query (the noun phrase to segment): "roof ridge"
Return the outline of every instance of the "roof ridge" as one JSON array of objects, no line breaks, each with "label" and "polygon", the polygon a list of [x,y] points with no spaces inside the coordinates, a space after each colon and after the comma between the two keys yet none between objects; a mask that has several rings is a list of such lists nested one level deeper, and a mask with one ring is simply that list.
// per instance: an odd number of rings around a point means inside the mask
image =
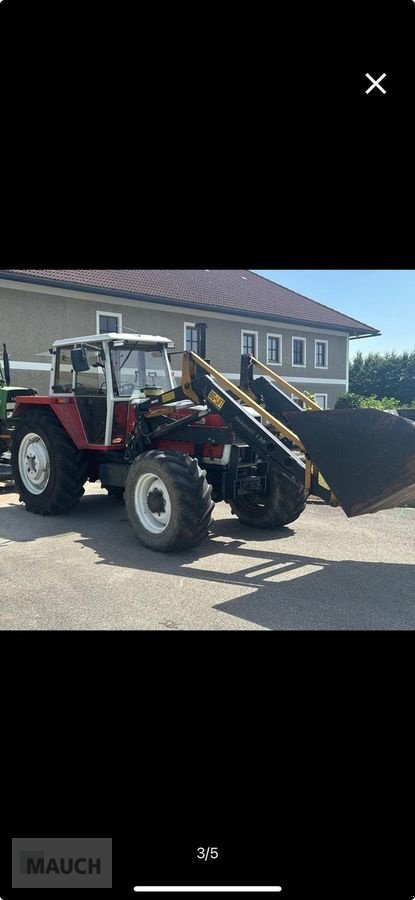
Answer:
[{"label": "roof ridge", "polygon": [[[373,327],[362,321],[355,319],[347,314],[342,312],[339,310],[329,306],[306,295],[292,289],[278,282],[273,281],[251,270],[246,270],[255,276],[273,284],[277,285],[287,291],[324,308],[343,316],[351,321],[358,322],[373,331]],[[297,270],[301,272],[306,270]],[[333,269],[332,271],[339,271]],[[311,271],[317,271],[316,269]]]},{"label": "roof ridge", "polygon": [[[15,281],[42,284],[59,289],[82,291],[109,296],[188,306],[210,309],[246,316],[291,321],[311,327],[337,328],[358,336],[379,335],[379,330],[355,318],[250,269],[214,269],[208,270],[164,269],[73,269],[10,269],[0,270],[0,275]],[[242,288],[241,280],[245,281],[246,288]],[[266,283],[258,286],[258,280]]]}]

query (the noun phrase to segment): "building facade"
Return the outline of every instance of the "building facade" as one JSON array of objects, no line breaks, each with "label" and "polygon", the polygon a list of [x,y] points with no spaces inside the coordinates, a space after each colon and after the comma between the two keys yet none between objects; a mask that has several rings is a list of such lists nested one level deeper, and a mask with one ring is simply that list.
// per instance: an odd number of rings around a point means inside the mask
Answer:
[{"label": "building facade", "polygon": [[[54,340],[109,331],[133,331],[149,334],[161,334],[174,342],[175,350],[196,349],[195,322],[207,322],[207,356],[215,367],[233,381],[239,381],[240,353],[248,352],[267,364],[274,371],[300,388],[315,394],[320,406],[332,408],[337,397],[348,389],[349,338],[380,334],[376,329],[245,270],[14,270],[0,270],[1,342],[6,342],[11,360],[11,373],[14,384],[34,387],[41,393],[47,393],[50,367],[49,348]],[[180,375],[181,356],[172,355],[172,367]]]}]

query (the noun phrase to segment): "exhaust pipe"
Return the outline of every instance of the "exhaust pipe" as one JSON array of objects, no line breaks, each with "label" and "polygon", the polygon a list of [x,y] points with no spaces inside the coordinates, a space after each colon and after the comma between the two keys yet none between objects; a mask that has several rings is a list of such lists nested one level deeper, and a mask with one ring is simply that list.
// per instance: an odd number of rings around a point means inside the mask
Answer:
[{"label": "exhaust pipe", "polygon": [[8,352],[5,343],[3,343],[3,364],[5,381],[7,386],[10,386],[10,364]]}]

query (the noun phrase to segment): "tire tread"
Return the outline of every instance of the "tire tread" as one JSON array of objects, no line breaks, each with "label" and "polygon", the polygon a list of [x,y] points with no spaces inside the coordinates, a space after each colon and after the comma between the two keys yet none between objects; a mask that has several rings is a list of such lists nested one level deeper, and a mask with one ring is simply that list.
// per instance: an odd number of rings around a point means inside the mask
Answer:
[{"label": "tire tread", "polygon": [[[45,409],[28,411],[17,426],[12,445],[12,462],[15,481],[20,493],[20,499],[25,503],[27,511],[40,515],[57,515],[69,511],[80,499],[84,493],[84,485],[87,479],[87,462],[84,453],[76,448],[71,439],[53,413]],[[20,436],[32,430],[37,433],[39,429],[44,431],[53,449],[54,458],[57,465],[54,490],[51,494],[46,487],[44,494],[32,495],[25,487],[20,477],[18,466],[18,450],[20,443]]]},{"label": "tire tread", "polygon": [[269,501],[263,507],[259,504],[255,507],[255,501],[244,501],[243,497],[231,502],[231,508],[233,513],[238,516],[239,520],[244,524],[259,528],[277,528],[285,526],[296,520],[305,509],[306,501],[304,487],[298,480],[279,469],[273,467],[271,471],[272,483],[268,497],[264,499]]},{"label": "tire tread", "polygon": [[[125,488],[125,500],[129,518],[136,535],[143,544],[154,550],[159,550],[164,552],[184,550],[198,545],[208,534],[212,521],[213,502],[211,498],[212,487],[207,483],[205,470],[200,469],[197,460],[185,453],[157,449],[146,452],[131,464]],[[136,480],[141,471],[150,468],[164,480],[167,488],[173,488],[176,502],[169,525],[166,530],[159,535],[152,534],[143,527],[137,515],[133,498]]]}]

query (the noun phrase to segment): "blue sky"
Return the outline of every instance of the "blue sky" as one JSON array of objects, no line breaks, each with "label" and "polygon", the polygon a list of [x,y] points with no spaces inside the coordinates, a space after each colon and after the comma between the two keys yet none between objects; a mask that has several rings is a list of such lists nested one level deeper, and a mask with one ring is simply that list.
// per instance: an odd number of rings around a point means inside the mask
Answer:
[{"label": "blue sky", "polygon": [[352,358],[359,349],[365,355],[370,352],[402,351],[415,349],[415,270],[252,270],[268,278],[374,327],[382,332],[382,336],[351,341],[350,348]]}]

